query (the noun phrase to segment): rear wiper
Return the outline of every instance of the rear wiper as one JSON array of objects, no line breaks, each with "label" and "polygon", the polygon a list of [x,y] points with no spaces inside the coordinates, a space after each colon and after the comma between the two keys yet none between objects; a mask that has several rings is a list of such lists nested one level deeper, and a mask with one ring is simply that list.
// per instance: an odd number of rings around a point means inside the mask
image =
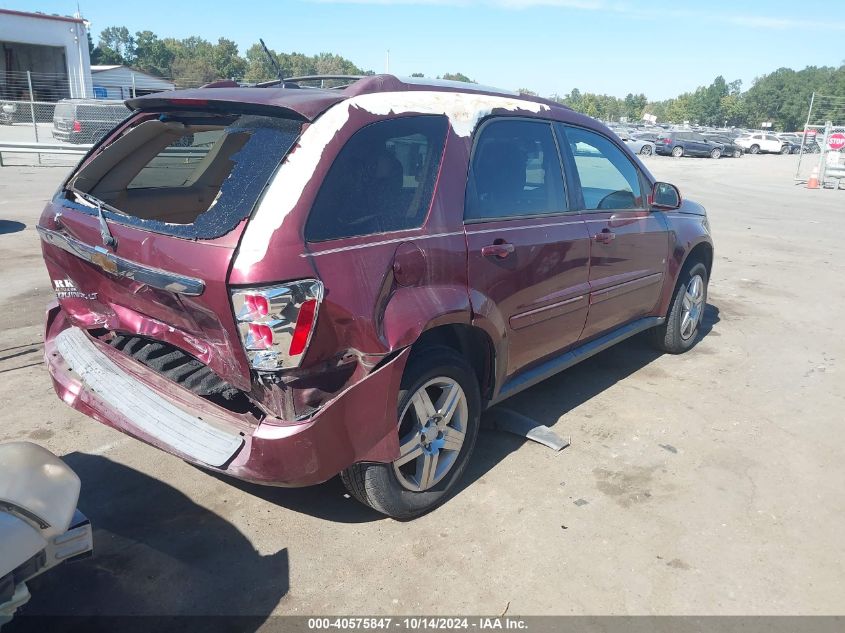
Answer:
[{"label": "rear wiper", "polygon": [[98,198],[89,194],[81,192],[74,188],[69,189],[74,195],[79,197],[93,205],[97,208],[99,221],[101,238],[104,246],[116,249],[118,244],[117,240],[111,233],[103,213],[103,209],[106,208],[110,211],[120,213],[120,211],[104,202]]}]

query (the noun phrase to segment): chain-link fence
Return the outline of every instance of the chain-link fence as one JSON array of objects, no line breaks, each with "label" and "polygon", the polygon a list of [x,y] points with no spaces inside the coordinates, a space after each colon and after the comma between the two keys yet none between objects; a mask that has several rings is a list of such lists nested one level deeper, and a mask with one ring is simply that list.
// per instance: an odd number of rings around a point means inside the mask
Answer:
[{"label": "chain-link fence", "polygon": [[[98,140],[130,114],[130,110],[120,101],[104,101],[100,103],[89,100],[64,99],[57,102],[0,100],[0,145],[9,144],[65,145],[82,149]],[[31,148],[16,152],[8,147],[2,151],[0,159],[4,165],[15,164],[69,164],[79,159],[78,153],[61,153],[51,156],[46,160],[47,153],[37,153]]]},{"label": "chain-link fence", "polygon": [[845,97],[828,96],[814,93],[809,104],[808,114],[803,137],[802,149],[796,169],[795,179],[800,182],[810,183],[817,179],[820,187],[837,187],[845,176],[845,125],[840,124],[845,120]]}]

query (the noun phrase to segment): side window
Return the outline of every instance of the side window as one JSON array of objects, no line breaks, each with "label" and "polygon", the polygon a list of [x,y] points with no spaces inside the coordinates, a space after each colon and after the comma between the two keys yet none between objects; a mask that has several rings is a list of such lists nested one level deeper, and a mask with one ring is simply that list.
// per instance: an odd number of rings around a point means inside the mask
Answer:
[{"label": "side window", "polygon": [[597,133],[574,127],[564,127],[564,132],[574,159],[586,210],[623,209],[640,208],[644,206],[640,183],[639,173],[634,165],[622,151],[607,138]]},{"label": "side window", "polygon": [[421,226],[428,212],[442,156],[448,124],[446,117],[437,115],[404,117],[375,122],[356,132],[338,153],[319,190],[305,226],[305,239],[312,242],[409,229]]},{"label": "side window", "polygon": [[766,135],[766,140],[769,141],[779,142],[779,139],[776,137],[772,135]]},{"label": "side window", "polygon": [[468,185],[465,212],[465,220],[491,219],[557,213],[568,210],[564,190],[561,164],[551,125],[541,121],[498,119],[483,127],[475,143]]}]

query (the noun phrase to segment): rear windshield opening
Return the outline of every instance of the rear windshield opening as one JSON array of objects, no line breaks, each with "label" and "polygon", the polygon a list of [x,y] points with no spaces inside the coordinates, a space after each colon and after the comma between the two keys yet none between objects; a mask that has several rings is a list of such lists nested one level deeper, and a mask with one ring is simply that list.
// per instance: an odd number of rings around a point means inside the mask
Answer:
[{"label": "rear windshield opening", "polygon": [[238,113],[232,114],[194,112],[162,113],[152,116],[146,114],[107,146],[69,180],[67,188],[77,203],[90,209],[100,201],[107,210],[107,217],[116,221],[143,226],[151,230],[192,238],[213,238],[228,232],[250,213],[270,178],[299,135],[301,122],[278,117]]}]

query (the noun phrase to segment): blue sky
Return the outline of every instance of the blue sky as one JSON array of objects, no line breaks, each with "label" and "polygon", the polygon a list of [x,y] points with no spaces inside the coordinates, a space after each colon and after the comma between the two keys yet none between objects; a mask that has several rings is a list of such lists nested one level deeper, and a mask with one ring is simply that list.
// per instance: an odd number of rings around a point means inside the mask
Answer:
[{"label": "blue sky", "polygon": [[[650,99],[663,99],[708,83],[719,73],[728,81],[741,78],[746,89],[755,77],[783,66],[799,69],[807,65],[840,65],[845,59],[845,17],[841,17],[842,0],[772,0],[752,2],[713,0],[707,2],[608,0],[290,0],[278,2],[206,0],[202,3],[173,0],[115,1],[79,0],[83,16],[90,20],[95,38],[104,26],[125,25],[133,32],[148,29],[164,37],[200,36],[213,41],[222,35],[237,42],[242,51],[261,37],[275,50],[310,54],[326,51],[342,54],[363,68],[384,71],[387,48],[390,52],[390,71],[396,74],[462,72],[482,83],[509,88],[529,88],[543,95],[564,94],[576,86],[580,90],[623,96],[629,92],[645,92]],[[0,0],[2,8],[65,14],[76,12],[76,0]]]}]

